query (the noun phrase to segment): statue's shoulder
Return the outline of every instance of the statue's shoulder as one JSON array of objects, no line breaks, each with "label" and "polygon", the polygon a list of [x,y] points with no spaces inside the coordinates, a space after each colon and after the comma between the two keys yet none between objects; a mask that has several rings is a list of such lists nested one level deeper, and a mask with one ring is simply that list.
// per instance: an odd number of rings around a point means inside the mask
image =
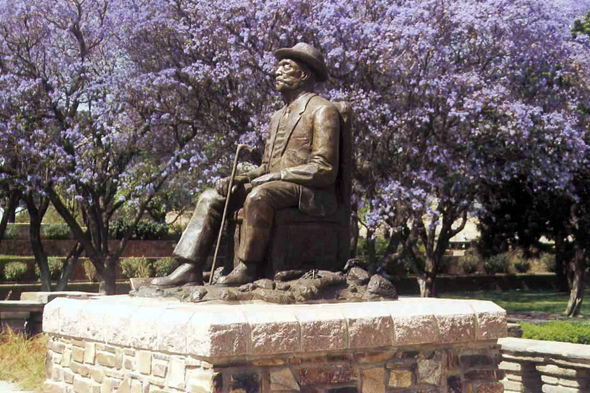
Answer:
[{"label": "statue's shoulder", "polygon": [[338,112],[338,108],[337,107],[334,103],[327,99],[321,96],[317,95],[315,95],[310,101],[308,107],[314,111],[314,112],[321,109],[323,111],[331,112],[333,111]]}]

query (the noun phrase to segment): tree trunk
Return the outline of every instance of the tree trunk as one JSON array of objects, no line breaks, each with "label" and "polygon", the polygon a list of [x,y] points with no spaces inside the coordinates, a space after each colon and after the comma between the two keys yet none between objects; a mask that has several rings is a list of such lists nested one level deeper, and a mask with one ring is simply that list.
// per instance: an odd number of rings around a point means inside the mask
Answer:
[{"label": "tree trunk", "polygon": [[420,297],[435,297],[435,281],[431,274],[426,273],[424,274],[418,274],[417,279],[420,291]]},{"label": "tree trunk", "polygon": [[353,210],[350,219],[350,258],[355,258],[357,255],[357,250],[359,235],[359,225],[357,212]]},{"label": "tree trunk", "polygon": [[567,250],[566,249],[566,243],[561,236],[556,236],[555,241],[555,268],[556,282],[558,290],[562,292],[565,292],[570,290],[567,273],[568,267],[566,261],[565,263]]},{"label": "tree trunk", "polygon": [[573,278],[571,284],[570,297],[564,315],[571,317],[579,316],[581,306],[583,301],[585,268],[586,268],[585,254],[584,250],[576,250],[576,252],[570,263],[573,274]]},{"label": "tree trunk", "polygon": [[59,281],[56,288],[56,291],[63,291],[67,290],[69,280],[73,272],[79,261],[79,258],[83,251],[83,247],[78,242],[71,251],[65,261],[61,272]]},{"label": "tree trunk", "polygon": [[103,280],[100,286],[99,294],[106,295],[116,295],[116,272],[117,260],[110,259],[112,257],[107,257],[104,264],[104,269],[101,275]]},{"label": "tree trunk", "polygon": [[375,245],[374,232],[368,230],[367,233],[366,244],[367,242],[368,264],[368,271],[371,275],[376,273],[377,264],[376,251]]},{"label": "tree trunk", "polygon": [[41,225],[43,214],[46,209],[39,210],[34,204],[33,197],[29,196],[25,198],[30,219],[29,231],[30,233],[30,241],[33,253],[37,264],[40,270],[41,288],[42,291],[51,291],[51,274],[49,270],[47,256],[42,243],[41,234]]},{"label": "tree trunk", "polygon": [[19,197],[19,191],[11,191],[5,211],[0,222],[0,243],[4,237],[5,232],[9,222],[9,218],[16,208],[18,203]]}]

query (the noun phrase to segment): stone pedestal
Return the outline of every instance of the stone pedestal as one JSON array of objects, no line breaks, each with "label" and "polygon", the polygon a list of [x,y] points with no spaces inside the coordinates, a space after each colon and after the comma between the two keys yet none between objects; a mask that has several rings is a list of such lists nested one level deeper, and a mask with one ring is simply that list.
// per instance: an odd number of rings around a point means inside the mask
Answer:
[{"label": "stone pedestal", "polygon": [[301,305],[252,304],[189,304],[171,300],[113,296],[88,299],[56,299],[45,307],[43,330],[50,335],[47,365],[47,388],[53,392],[135,392],[140,393],[163,392],[331,392],[335,393],[358,392],[368,393],[389,392],[502,392],[497,339],[506,333],[505,311],[490,302],[434,299],[405,299],[387,302]]}]

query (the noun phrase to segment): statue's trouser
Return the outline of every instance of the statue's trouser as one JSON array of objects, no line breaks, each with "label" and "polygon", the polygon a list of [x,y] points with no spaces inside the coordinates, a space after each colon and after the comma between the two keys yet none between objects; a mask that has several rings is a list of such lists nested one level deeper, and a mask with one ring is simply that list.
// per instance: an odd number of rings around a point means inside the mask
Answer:
[{"label": "statue's trouser", "polygon": [[[272,181],[253,188],[248,194],[243,187],[231,196],[228,217],[240,207],[244,206],[244,217],[238,257],[241,261],[250,264],[260,263],[263,259],[270,239],[271,229],[275,211],[286,208],[298,206],[300,195],[300,186],[293,183],[281,181]],[[199,265],[204,264],[218,235],[225,202],[225,198],[212,189],[208,189],[201,194],[192,217],[173,253],[177,257],[192,261]]]}]

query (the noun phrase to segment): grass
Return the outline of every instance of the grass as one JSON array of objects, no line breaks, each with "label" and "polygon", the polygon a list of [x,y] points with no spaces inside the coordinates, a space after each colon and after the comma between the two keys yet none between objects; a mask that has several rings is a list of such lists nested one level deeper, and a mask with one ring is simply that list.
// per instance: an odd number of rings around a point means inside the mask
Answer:
[{"label": "grass", "polygon": [[[440,296],[449,298],[466,299],[489,300],[495,303],[506,310],[508,314],[514,313],[531,312],[537,312],[561,315],[565,311],[569,298],[569,293],[564,292],[544,291],[475,291],[473,292],[460,292],[446,293]],[[590,317],[590,292],[585,292],[585,300],[582,304],[581,311],[582,316]]]},{"label": "grass", "polygon": [[23,333],[15,333],[12,329],[7,329],[0,333],[0,380],[5,380],[17,383],[22,389],[29,390],[40,389],[45,379],[45,359],[47,351],[48,337],[41,334],[29,339]]}]

